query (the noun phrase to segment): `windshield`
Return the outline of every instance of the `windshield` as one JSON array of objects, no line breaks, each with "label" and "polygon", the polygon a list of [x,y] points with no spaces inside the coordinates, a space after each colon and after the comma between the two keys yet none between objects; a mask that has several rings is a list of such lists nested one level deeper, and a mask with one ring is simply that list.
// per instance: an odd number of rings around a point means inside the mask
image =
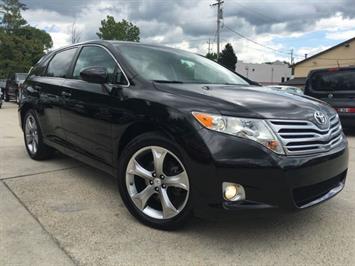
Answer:
[{"label": "windshield", "polygon": [[318,91],[355,91],[355,70],[344,70],[340,71],[318,72],[311,76],[310,84],[311,84],[313,90]]},{"label": "windshield", "polygon": [[173,49],[139,45],[121,44],[117,46],[122,53],[122,55],[139,75],[148,80],[163,82],[190,83],[217,84],[248,84],[247,82],[232,72],[212,61],[201,56],[187,52]]}]

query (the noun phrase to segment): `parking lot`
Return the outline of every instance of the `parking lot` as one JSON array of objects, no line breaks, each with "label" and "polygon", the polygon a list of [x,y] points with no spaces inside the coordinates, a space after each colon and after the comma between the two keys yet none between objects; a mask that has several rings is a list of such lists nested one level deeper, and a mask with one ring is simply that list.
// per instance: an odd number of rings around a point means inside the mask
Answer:
[{"label": "parking lot", "polygon": [[251,265],[261,264],[266,265],[355,265],[355,133],[349,133],[350,159],[350,167],[346,186],[343,192],[333,199],[317,207],[294,213],[286,213],[278,210],[256,211],[228,214],[216,220],[203,220],[194,218],[184,230],[172,232],[158,231],[139,224],[126,210],[119,196],[114,180],[106,174],[65,156],[59,155],[49,161],[37,162],[29,159],[24,148],[22,133],[17,122],[17,105],[6,102],[0,112],[0,265],[113,265],[124,264],[169,265],[184,264],[203,265],[228,264]]}]

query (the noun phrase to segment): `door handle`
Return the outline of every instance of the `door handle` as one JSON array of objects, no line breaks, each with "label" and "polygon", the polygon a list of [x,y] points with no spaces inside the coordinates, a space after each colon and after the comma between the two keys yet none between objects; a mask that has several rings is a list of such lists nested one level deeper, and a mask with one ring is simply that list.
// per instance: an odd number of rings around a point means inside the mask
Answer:
[{"label": "door handle", "polygon": [[62,91],[61,94],[63,97],[71,97],[71,93],[64,91]]}]

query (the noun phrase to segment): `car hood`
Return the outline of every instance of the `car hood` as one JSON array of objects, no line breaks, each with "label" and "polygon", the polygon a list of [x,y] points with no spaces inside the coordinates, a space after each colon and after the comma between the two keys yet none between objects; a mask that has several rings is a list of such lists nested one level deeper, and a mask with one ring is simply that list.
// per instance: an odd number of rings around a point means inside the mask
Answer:
[{"label": "car hood", "polygon": [[221,114],[228,115],[233,115],[247,117],[253,117],[271,119],[288,119],[313,120],[315,111],[320,111],[329,116],[335,115],[335,110],[325,103],[314,98],[302,95],[291,94],[283,92],[278,92],[265,87],[257,87],[241,85],[218,85],[184,84],[155,84],[157,88],[175,94],[183,95],[191,97],[196,97],[200,106],[203,102],[218,110]]}]

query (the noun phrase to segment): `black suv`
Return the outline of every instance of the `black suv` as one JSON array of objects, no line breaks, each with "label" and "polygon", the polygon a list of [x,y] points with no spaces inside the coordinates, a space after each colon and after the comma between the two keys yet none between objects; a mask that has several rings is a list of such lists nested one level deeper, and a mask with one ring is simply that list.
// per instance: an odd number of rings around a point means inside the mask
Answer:
[{"label": "black suv", "polygon": [[17,102],[19,102],[20,90],[21,87],[23,83],[27,77],[27,73],[12,73],[14,74],[10,74],[9,77],[6,82],[6,86],[4,92],[4,98],[7,102],[11,100],[12,99],[16,101]]},{"label": "black suv", "polygon": [[346,68],[333,68],[313,70],[309,74],[306,83],[305,90],[305,94],[322,100],[328,103],[338,111],[343,127],[355,127],[355,67],[348,67]]},{"label": "black suv", "polygon": [[159,46],[122,42],[94,41],[74,45],[52,52],[41,59],[33,68],[24,84],[19,110],[20,123],[24,132],[25,145],[30,157],[36,160],[48,159],[55,149],[74,157],[117,177],[120,193],[125,204],[131,213],[143,223],[160,229],[171,229],[182,225],[192,214],[202,215],[209,211],[276,207],[302,210],[331,198],[343,189],[348,167],[348,155],[347,142],[335,110],[319,101],[311,100],[304,96],[283,94],[250,85],[236,74],[205,58],[185,51]]}]

